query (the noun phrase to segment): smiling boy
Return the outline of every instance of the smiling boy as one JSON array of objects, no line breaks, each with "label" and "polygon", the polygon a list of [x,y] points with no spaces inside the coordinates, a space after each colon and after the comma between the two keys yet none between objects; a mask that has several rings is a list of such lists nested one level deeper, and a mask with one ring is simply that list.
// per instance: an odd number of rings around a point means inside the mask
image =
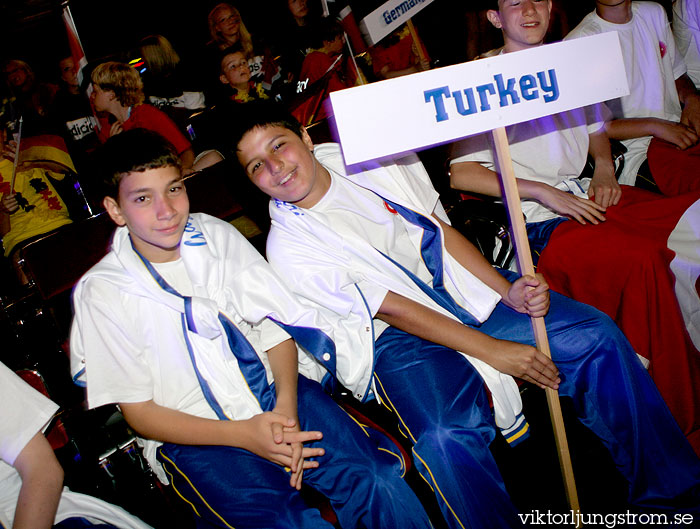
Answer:
[{"label": "smiling boy", "polygon": [[[700,270],[700,247],[694,226],[700,213],[700,192],[696,191],[675,197],[665,197],[616,181],[604,119],[595,107],[564,112],[506,127],[514,171],[532,249],[539,258],[538,268],[553,289],[577,300],[594,306],[614,319],[639,354],[649,360],[652,377],[696,453],[700,454],[700,411],[696,403],[700,401],[700,325],[694,320],[700,304],[695,284]],[[494,146],[488,133],[465,138],[453,145],[450,166],[450,183],[453,188],[495,197],[501,196]],[[488,18],[503,34],[505,54],[542,45],[547,29],[551,2],[527,0],[515,2],[494,0]],[[579,178],[590,156],[595,166],[590,178]]]},{"label": "smiling boy", "polygon": [[100,159],[105,178],[105,209],[117,226],[110,253],[81,279],[73,294],[75,314],[71,335],[72,370],[76,379],[86,385],[89,407],[118,403],[129,425],[141,435],[147,459],[162,482],[170,481],[204,525],[244,528],[276,527],[331,528],[316,509],[307,507],[299,494],[302,480],[329,498],[343,528],[427,527],[430,522],[415,496],[400,476],[400,460],[387,453],[390,447],[385,437],[372,438],[343,412],[313,380],[297,373],[298,361],[307,375],[321,378],[323,370],[315,359],[329,355],[334,345],[319,328],[328,327],[315,312],[302,308],[258,253],[231,225],[203,214],[191,214],[176,152],[158,134],[135,128],[108,139]]},{"label": "smiling boy", "polygon": [[[629,500],[637,504],[661,505],[697,484],[700,466],[630,346],[611,320],[594,309],[549,291],[541,277],[515,278],[513,274],[492,268],[473,246],[448,224],[437,194],[420,162],[412,155],[393,162],[369,163],[347,170],[337,144],[314,145],[303,127],[276,108],[257,104],[238,114],[232,143],[246,175],[269,196],[272,226],[267,243],[267,258],[295,294],[334,323],[336,378],[360,400],[377,398],[394,413],[413,445],[414,463],[434,491],[449,527],[514,527],[520,523],[488,448],[499,428],[509,442],[518,442],[528,435],[513,375],[543,387],[559,388],[560,394],[572,397],[581,420],[603,440],[632,486]],[[545,316],[555,363],[536,350],[528,316]],[[651,454],[672,452],[679,462],[662,468]],[[484,382],[493,396],[495,423],[488,405]],[[670,438],[660,439],[656,430],[667,432]]]}]

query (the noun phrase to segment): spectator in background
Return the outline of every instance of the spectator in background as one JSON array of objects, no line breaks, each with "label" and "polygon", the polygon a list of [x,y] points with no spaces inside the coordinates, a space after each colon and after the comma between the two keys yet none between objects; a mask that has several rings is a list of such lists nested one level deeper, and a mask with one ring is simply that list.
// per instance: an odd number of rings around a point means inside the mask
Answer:
[{"label": "spectator in background", "polygon": [[249,56],[253,54],[253,44],[251,35],[243,22],[239,12],[233,5],[226,3],[218,3],[210,12],[208,16],[208,22],[211,41],[219,50],[223,50],[237,44],[240,44],[245,54]]},{"label": "spectator in background", "polygon": [[358,85],[360,77],[352,57],[350,57],[346,45],[344,30],[340,24],[334,20],[325,19],[317,26],[316,39],[317,49],[312,50],[304,60],[297,85],[298,99],[290,105],[290,111],[294,117],[306,126],[313,122],[325,119],[329,116],[326,101],[329,93]]},{"label": "spectator in background", "polygon": [[407,26],[404,25],[383,39],[370,49],[374,73],[380,79],[392,78],[430,69],[429,59],[421,60],[418,51]]},{"label": "spectator in background", "polygon": [[188,72],[183,69],[181,59],[169,41],[163,35],[149,35],[140,41],[140,55],[144,62],[142,74],[144,89],[150,104],[164,111],[177,121],[183,115],[205,107],[204,93],[196,87],[196,83]]},{"label": "spectator in background", "polygon": [[254,100],[269,99],[269,95],[263,86],[261,82],[256,82],[251,79],[251,73],[249,65],[241,46],[235,46],[230,49],[223,52],[220,65],[220,81],[231,89],[226,94],[226,99],[238,103],[246,103]]},{"label": "spectator in background", "polygon": [[304,58],[313,49],[314,32],[321,18],[320,13],[320,2],[308,0],[278,0],[277,8],[281,14],[280,19],[280,26],[277,32],[278,39],[275,45],[276,55],[280,55],[281,59],[282,69],[289,74],[292,82],[298,78]]},{"label": "spectator in background", "polygon": [[317,48],[308,53],[303,63],[300,75],[300,83],[306,83],[310,85],[316,82],[326,75],[332,72],[329,82],[329,92],[355,86],[358,82],[358,74],[351,57],[348,56],[343,28],[339,23],[333,20],[323,20],[319,25],[315,44]]},{"label": "spectator in background", "polygon": [[266,84],[267,90],[280,76],[279,68],[275,65],[269,50],[260,43],[255,47],[251,35],[242,21],[239,11],[229,3],[219,3],[210,11],[208,19],[211,38],[218,51],[222,51],[235,45],[240,45],[248,60],[253,78],[258,78]]},{"label": "spectator in background", "polygon": [[55,121],[65,140],[71,156],[79,172],[81,172],[85,164],[87,155],[93,151],[99,143],[97,135],[97,120],[88,98],[80,89],[73,59],[71,56],[62,59],[59,63],[61,86],[49,111],[49,118]]},{"label": "spectator in background", "polygon": [[15,98],[14,107],[15,118],[24,117],[23,134],[28,135],[42,134],[51,130],[50,124],[46,117],[49,109],[59,89],[57,85],[38,81],[34,71],[26,62],[19,60],[11,60],[5,63],[3,70],[5,80],[11,94]]},{"label": "spectator in background", "polygon": [[108,138],[125,130],[136,128],[144,128],[157,132],[168,140],[176,149],[182,162],[183,175],[192,172],[195,157],[190,143],[174,122],[166,114],[154,107],[144,103],[143,83],[138,72],[126,64],[115,62],[107,62],[99,65],[93,70],[91,77],[93,88],[91,99],[96,111],[106,113],[107,118],[100,118],[101,125],[99,135],[100,141],[104,142]]},{"label": "spectator in background", "polygon": [[683,56],[688,69],[688,75],[695,84],[696,88],[700,88],[700,1],[696,0],[675,0],[673,3],[673,32],[679,53]]},{"label": "spectator in background", "polygon": [[0,231],[5,257],[9,256],[19,243],[36,236],[44,234],[71,222],[65,203],[55,190],[52,180],[61,180],[64,175],[37,167],[18,168],[13,183],[14,146],[6,142],[4,129],[0,128],[0,186]]}]

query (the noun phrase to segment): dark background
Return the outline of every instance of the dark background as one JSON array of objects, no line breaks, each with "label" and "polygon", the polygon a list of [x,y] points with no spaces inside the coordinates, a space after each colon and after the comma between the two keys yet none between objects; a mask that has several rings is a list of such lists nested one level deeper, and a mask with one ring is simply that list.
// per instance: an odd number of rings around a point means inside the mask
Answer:
[{"label": "dark background", "polygon": [[[135,48],[141,38],[150,34],[161,34],[168,38],[182,57],[196,61],[203,45],[208,41],[207,14],[217,1],[170,2],[163,0],[70,0],[69,4],[88,60],[119,58]],[[0,18],[2,25],[0,36],[0,60],[18,58],[27,61],[42,79],[49,81],[57,79],[57,62],[69,54],[59,0],[0,0]],[[474,12],[488,7],[489,2],[485,0],[435,0],[432,4],[423,9],[413,20],[432,58],[442,65],[451,64],[468,60],[468,45],[476,42],[480,52],[487,51],[491,42],[498,42],[500,35],[485,24],[477,28],[469,24],[469,19],[475,21]],[[265,36],[278,31],[285,0],[239,0],[231,2],[241,11],[244,22],[255,37]],[[593,9],[594,0],[553,0],[568,16],[569,27],[574,27],[586,13]],[[383,2],[379,0],[350,0],[357,21]],[[668,8],[671,0],[660,0]]]}]

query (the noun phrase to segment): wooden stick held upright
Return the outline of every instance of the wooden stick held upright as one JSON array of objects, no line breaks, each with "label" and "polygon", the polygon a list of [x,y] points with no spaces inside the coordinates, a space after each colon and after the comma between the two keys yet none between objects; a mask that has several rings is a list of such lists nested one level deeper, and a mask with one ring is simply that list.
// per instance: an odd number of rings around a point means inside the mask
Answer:
[{"label": "wooden stick held upright", "polygon": [[22,132],[23,118],[24,117],[20,116],[19,120],[17,140],[16,141],[16,145],[15,154],[13,162],[13,169],[11,181],[11,185],[10,192],[14,193],[16,175],[18,163],[20,147]]},{"label": "wooden stick held upright", "polygon": [[[505,127],[499,127],[492,131],[504,194],[504,198],[510,221],[519,269],[522,275],[534,275],[534,268],[520,203],[520,198],[515,178]],[[558,392],[548,387],[546,393],[565,489],[568,502],[571,509],[576,513],[580,510],[569,450],[560,404]],[[537,349],[547,356],[551,358],[551,354],[545,326],[544,318],[531,318]]]},{"label": "wooden stick held upright", "polygon": [[410,19],[405,23],[408,28],[414,44],[418,53],[419,58],[422,62],[427,60],[426,54],[425,56],[423,45],[411,20]]}]

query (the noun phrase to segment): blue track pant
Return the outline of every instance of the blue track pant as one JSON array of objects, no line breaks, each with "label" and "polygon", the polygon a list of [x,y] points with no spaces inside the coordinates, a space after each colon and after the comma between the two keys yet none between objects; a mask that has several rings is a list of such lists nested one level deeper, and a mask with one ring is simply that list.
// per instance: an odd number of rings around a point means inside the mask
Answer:
[{"label": "blue track pant", "polygon": [[[434,490],[448,524],[453,528],[517,527],[520,523],[488,447],[497,433],[482,380],[466,359],[450,350],[390,327],[377,339],[375,373],[378,391],[383,402],[395,411],[405,432],[412,441],[416,467]],[[631,503],[645,508],[666,507],[672,498],[695,493],[696,502],[700,477],[700,463],[662,400],[651,379],[627,341],[612,320],[596,309],[551,292],[551,309],[545,319],[553,358],[561,374],[560,395],[572,397],[576,411],[583,423],[599,436],[610,451],[617,466],[630,483],[629,499]],[[499,303],[490,317],[478,329],[492,337],[535,345],[529,318]]]},{"label": "blue track pant", "polygon": [[[343,529],[365,527],[369,529],[404,528],[424,529],[430,527],[428,517],[413,492],[400,476],[404,466],[395,446],[386,437],[362,428],[351,418],[322,390],[320,385],[300,376],[298,390],[298,412],[302,430],[322,430],[324,438],[308,445],[325,447],[326,454],[319,458],[320,468],[304,470],[304,482],[320,492],[329,499]],[[216,446],[190,446],[166,444],[159,449],[158,456],[170,478],[175,491],[191,505],[198,516],[198,525],[202,527],[232,527],[236,529],[298,528],[303,529],[333,528],[331,524],[322,519],[318,510],[307,506],[298,492],[289,485],[289,473],[279,466],[242,449]]]}]

